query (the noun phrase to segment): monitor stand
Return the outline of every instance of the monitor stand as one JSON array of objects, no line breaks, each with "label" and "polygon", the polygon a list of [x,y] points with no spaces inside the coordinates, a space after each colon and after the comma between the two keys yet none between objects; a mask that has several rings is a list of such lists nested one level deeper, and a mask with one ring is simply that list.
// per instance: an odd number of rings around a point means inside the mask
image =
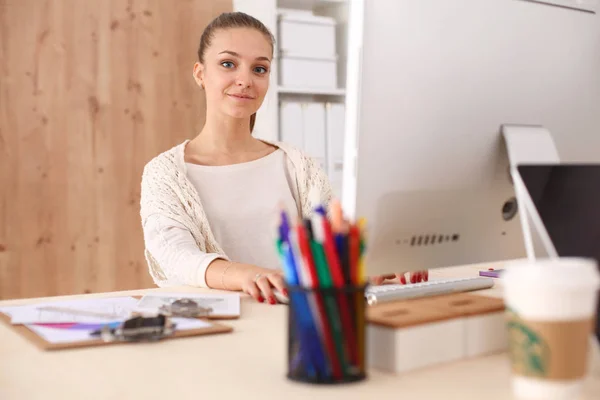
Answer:
[{"label": "monitor stand", "polygon": [[527,190],[517,171],[517,165],[538,164],[560,164],[559,155],[550,132],[542,126],[520,125],[502,125],[502,132],[508,155],[511,177],[513,181],[519,212],[527,257],[531,260],[542,258],[558,258],[557,253],[531,199],[527,195]]},{"label": "monitor stand", "polygon": [[[555,144],[549,131],[540,126],[504,125],[501,130],[507,149],[511,175],[515,190],[527,256],[530,261],[541,258],[558,258],[557,252],[537,211],[517,170],[517,165],[538,164],[560,164],[560,159]],[[597,309],[596,329],[596,338],[600,344],[600,302]]]}]

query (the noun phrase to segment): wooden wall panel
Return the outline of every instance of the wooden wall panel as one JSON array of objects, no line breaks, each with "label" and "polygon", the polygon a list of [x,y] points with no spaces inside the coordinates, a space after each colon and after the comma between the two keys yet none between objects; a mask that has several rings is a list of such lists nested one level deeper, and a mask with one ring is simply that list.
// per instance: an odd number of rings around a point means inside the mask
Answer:
[{"label": "wooden wall panel", "polygon": [[152,157],[198,132],[204,121],[204,100],[192,77],[192,69],[201,32],[209,21],[221,12],[232,11],[231,0],[0,0],[0,299],[118,290],[153,286],[143,255],[143,240],[139,214],[140,180],[143,167]]}]

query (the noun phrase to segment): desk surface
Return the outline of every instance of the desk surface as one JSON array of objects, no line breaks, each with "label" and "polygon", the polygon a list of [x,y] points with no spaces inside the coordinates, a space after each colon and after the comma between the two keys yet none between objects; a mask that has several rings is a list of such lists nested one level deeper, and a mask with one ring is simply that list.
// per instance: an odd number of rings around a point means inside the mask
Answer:
[{"label": "desk surface", "polygon": [[[48,352],[42,351],[15,333],[5,324],[0,323],[0,399],[49,399],[60,395],[60,399],[195,399],[318,399],[322,398],[365,399],[456,399],[491,400],[512,398],[509,383],[510,371],[506,354],[500,354],[432,367],[400,375],[370,370],[367,381],[347,385],[324,387],[291,382],[285,378],[286,364],[286,306],[260,304],[244,296],[242,303],[242,318],[226,322],[235,328],[233,333],[202,337],[193,337],[148,344],[133,344]],[[597,398],[600,388],[600,353],[598,346],[594,345],[589,376],[585,384],[585,399]],[[430,271],[431,277],[460,276],[474,276],[480,268],[471,266]],[[166,289],[143,290],[87,295],[77,297],[100,297],[120,295],[137,295]],[[0,306],[33,303],[42,299],[21,300],[0,302]],[[501,296],[501,288],[497,287],[479,292],[486,295]],[[169,288],[167,291],[200,292],[204,290],[191,288]]]}]

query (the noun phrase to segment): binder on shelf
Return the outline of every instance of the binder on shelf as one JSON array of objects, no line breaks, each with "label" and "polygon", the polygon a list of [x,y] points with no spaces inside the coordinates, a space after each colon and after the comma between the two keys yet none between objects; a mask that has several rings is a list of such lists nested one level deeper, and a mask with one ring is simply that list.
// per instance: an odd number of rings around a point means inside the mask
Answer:
[{"label": "binder on shelf", "polygon": [[284,142],[302,149],[304,148],[303,127],[303,119],[302,106],[300,102],[290,101],[280,102],[280,139]]},{"label": "binder on shelf", "polygon": [[304,104],[303,111],[303,127],[304,149],[308,155],[314,158],[320,163],[323,168],[326,168],[327,155],[326,148],[326,125],[325,107],[324,103],[316,102],[309,102]]},{"label": "binder on shelf", "polygon": [[327,172],[335,193],[339,198],[341,195],[341,189],[343,178],[344,141],[345,129],[345,105],[341,103],[328,103],[326,104],[327,158]]}]

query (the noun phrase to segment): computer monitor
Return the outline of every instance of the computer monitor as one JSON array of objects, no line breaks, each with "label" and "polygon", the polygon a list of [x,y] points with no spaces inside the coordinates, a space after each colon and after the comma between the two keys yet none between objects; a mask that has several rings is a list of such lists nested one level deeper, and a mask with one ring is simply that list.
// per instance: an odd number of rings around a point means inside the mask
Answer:
[{"label": "computer monitor", "polygon": [[599,14],[521,0],[351,0],[350,4],[346,107],[346,138],[342,203],[349,217],[366,217],[368,226],[367,273],[371,275],[505,260],[525,257],[523,238],[508,161],[500,132],[504,124],[540,125],[551,131],[562,161],[598,161],[600,157],[600,20]]},{"label": "computer monitor", "polygon": [[544,237],[543,243],[547,246],[545,253],[549,258],[562,257],[580,257],[591,258],[600,263],[600,164],[564,164],[547,164],[521,165],[517,166],[517,176],[524,188],[522,205],[529,213],[534,214],[535,229]]}]

